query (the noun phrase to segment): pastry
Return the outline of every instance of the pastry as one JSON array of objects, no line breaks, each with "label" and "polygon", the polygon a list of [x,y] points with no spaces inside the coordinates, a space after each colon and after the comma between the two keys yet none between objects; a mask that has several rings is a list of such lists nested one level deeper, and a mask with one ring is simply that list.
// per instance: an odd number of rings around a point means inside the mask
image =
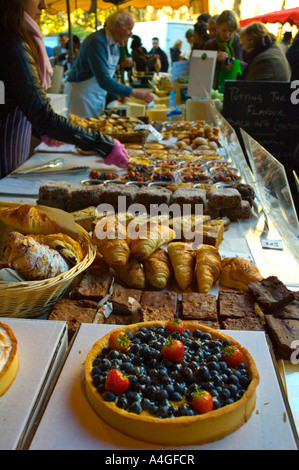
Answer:
[{"label": "pastry", "polygon": [[98,222],[93,233],[93,240],[99,251],[109,266],[116,268],[117,267],[123,267],[128,262],[130,254],[130,249],[129,245],[130,241],[127,234],[126,227],[118,221],[117,217],[113,216],[107,216]]},{"label": "pastry", "polygon": [[61,233],[56,234],[42,235],[33,235],[32,238],[41,244],[46,245],[53,249],[57,251],[69,262],[74,265],[82,261],[83,257],[83,252],[80,243],[75,240],[68,235]]},{"label": "pastry", "polygon": [[221,271],[221,259],[220,255],[218,251],[214,246],[202,244],[197,247],[196,252],[196,270],[195,268],[196,275],[197,285],[199,292],[204,293],[208,293],[211,288],[216,282],[219,278]]},{"label": "pastry", "polygon": [[175,231],[166,225],[160,225],[154,222],[150,221],[138,227],[136,232],[133,236],[130,232],[131,242],[130,248],[132,256],[139,260],[144,260],[153,253],[157,249],[163,245],[171,241],[175,236]]},{"label": "pastry", "polygon": [[119,277],[128,287],[136,289],[144,289],[145,287],[146,280],[143,266],[137,259],[130,257],[127,263],[123,266],[119,266],[114,268],[116,273]]},{"label": "pastry", "polygon": [[203,240],[202,239],[203,244],[206,244],[214,246],[218,248],[223,239],[223,236],[225,228],[225,220],[223,219],[215,219],[207,221],[203,224],[202,228]]},{"label": "pastry", "polygon": [[[169,322],[153,321],[120,327],[94,343],[85,360],[85,386],[89,403],[102,420],[119,431],[137,439],[162,445],[197,445],[218,440],[236,430],[249,419],[254,409],[259,376],[255,363],[249,352],[232,338],[219,331],[206,327],[195,322],[186,322],[187,329],[182,337],[179,332],[176,336],[175,352],[168,341],[170,335],[174,340],[174,333],[168,330]],[[235,367],[239,372],[238,386],[220,381],[221,385],[217,386],[218,396],[213,399],[206,386],[215,388],[217,384],[207,381],[212,365],[208,369],[204,351],[209,351],[209,357],[211,361],[211,345],[216,341],[224,360],[230,361],[225,354],[225,346],[230,344],[230,350],[234,350]],[[118,347],[118,336],[122,339],[122,359],[119,365],[119,370],[105,368],[106,360],[111,351]],[[207,400],[207,408],[202,410],[200,400],[203,395]],[[188,366],[188,361],[197,363],[197,369],[194,373]],[[232,365],[227,365],[225,373],[233,373]],[[144,372],[141,376],[136,375],[141,366]],[[214,361],[219,362],[219,356],[214,353]],[[163,361],[164,369],[157,367]],[[151,363],[155,356],[155,366]],[[166,341],[167,347],[161,348]],[[238,365],[241,359],[244,365]],[[224,398],[230,394],[230,399]]]},{"label": "pastry", "polygon": [[0,220],[17,231],[27,234],[44,234],[57,233],[61,231],[61,227],[55,222],[50,220],[45,214],[41,213],[38,209],[33,206],[29,204],[25,204],[15,208],[5,207],[0,207]]},{"label": "pastry", "polygon": [[152,286],[156,288],[161,289],[165,288],[171,276],[172,271],[170,259],[168,254],[166,250],[162,248],[159,248],[153,253],[145,260],[144,265],[145,276]]},{"label": "pastry", "polygon": [[248,290],[248,282],[258,282],[263,279],[257,268],[249,261],[243,258],[239,257],[230,257],[222,259],[221,264],[221,273],[219,279],[219,284],[226,287],[233,288],[244,291]]},{"label": "pastry", "polygon": [[175,278],[181,290],[185,290],[192,284],[194,276],[195,260],[194,251],[189,243],[182,242],[173,242],[168,244],[168,252],[173,269]]},{"label": "pastry", "polygon": [[5,256],[9,266],[17,271],[28,281],[35,280],[41,280],[55,277],[69,270],[69,266],[63,257],[55,250],[45,245],[40,244],[31,235],[23,235],[17,232],[11,232],[9,235],[9,244],[5,252]]},{"label": "pastry", "polygon": [[17,350],[17,340],[11,328],[7,324],[0,323],[0,397],[8,390],[15,378],[17,373],[19,364]]}]

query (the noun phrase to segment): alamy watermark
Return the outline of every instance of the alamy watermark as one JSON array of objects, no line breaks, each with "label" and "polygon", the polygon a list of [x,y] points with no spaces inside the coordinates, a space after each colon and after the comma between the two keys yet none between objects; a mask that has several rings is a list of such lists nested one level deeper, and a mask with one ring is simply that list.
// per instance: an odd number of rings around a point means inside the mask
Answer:
[{"label": "alamy watermark", "polygon": [[[190,249],[193,249],[202,243],[203,239],[203,204],[184,204],[180,205],[176,203],[169,205],[165,203],[159,204],[151,204],[148,211],[143,204],[135,203],[126,208],[126,196],[118,196],[118,206],[116,212],[112,205],[108,204],[101,204],[96,208],[99,215],[103,216],[96,225],[95,230],[96,237],[100,240],[107,238],[112,239],[116,238],[121,239],[125,239],[128,235],[131,240],[139,238],[154,238],[160,236],[160,232],[157,229],[157,224],[175,231],[175,239],[183,239],[190,242]],[[129,217],[129,222],[123,222],[123,218],[125,214]],[[126,231],[122,230],[126,224]]]},{"label": "alamy watermark", "polygon": [[293,105],[299,104],[299,80],[295,80],[291,82],[291,89],[295,89],[295,91],[291,93],[291,101]]},{"label": "alamy watermark", "polygon": [[4,81],[3,83],[0,79],[0,105],[3,104],[5,104],[5,88]]}]

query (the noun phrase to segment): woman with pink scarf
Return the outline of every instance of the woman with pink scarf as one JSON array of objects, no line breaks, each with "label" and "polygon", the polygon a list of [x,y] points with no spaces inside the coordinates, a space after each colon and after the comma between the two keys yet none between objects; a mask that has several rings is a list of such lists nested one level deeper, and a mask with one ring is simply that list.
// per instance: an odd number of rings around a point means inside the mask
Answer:
[{"label": "woman with pink scarf", "polygon": [[92,131],[77,125],[72,124],[63,117],[54,112],[46,95],[46,90],[51,83],[52,68],[47,55],[38,23],[42,12],[46,7],[44,0],[0,0],[0,33],[2,44],[0,58],[0,80],[5,92],[3,104],[0,100],[0,178],[5,176],[16,168],[28,158],[32,133],[55,144],[55,141],[73,144],[84,150],[90,150],[102,156],[107,164],[115,164],[121,167],[128,163],[127,153],[123,145],[100,132]]}]

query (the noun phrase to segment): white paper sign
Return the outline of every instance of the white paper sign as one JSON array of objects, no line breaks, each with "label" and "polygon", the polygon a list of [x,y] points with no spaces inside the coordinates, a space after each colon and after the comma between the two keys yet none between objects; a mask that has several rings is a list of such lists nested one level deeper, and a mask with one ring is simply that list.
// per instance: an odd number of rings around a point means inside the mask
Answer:
[{"label": "white paper sign", "polygon": [[206,90],[210,95],[212,89],[216,65],[217,51],[195,50],[192,54],[190,61],[188,95],[192,97],[199,97],[206,98]]}]

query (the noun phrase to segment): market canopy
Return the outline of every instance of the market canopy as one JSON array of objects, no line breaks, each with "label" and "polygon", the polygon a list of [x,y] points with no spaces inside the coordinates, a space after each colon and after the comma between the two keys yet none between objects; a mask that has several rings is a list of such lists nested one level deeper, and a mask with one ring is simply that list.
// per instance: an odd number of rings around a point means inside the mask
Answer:
[{"label": "market canopy", "polygon": [[[112,6],[118,5],[121,7],[127,7],[132,6],[138,8],[144,8],[148,6],[158,9],[168,6],[174,9],[177,9],[183,6],[190,6],[190,0],[124,0],[126,1],[118,0],[112,0],[107,2],[103,0],[97,0],[97,8],[104,9],[108,9],[114,7]],[[59,11],[66,11],[67,7],[67,0],[49,0],[47,3],[47,11],[52,14],[53,14]],[[70,10],[73,11],[76,9],[80,8],[86,11],[89,11],[93,0],[69,0]]]},{"label": "market canopy", "polygon": [[278,22],[282,24],[288,23],[292,26],[298,24],[299,24],[299,8],[294,8],[292,9],[285,9],[278,11],[257,16],[252,18],[246,19],[240,21],[240,25],[243,27],[248,25],[253,22],[274,23]]}]

